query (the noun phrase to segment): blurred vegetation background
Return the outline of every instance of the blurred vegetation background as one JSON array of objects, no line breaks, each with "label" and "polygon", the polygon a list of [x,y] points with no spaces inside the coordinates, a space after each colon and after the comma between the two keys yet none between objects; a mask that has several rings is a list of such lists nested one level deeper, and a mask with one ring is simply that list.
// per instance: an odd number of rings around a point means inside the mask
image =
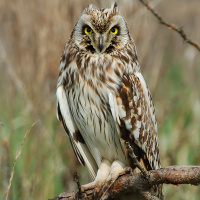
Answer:
[{"label": "blurred vegetation background", "polygon": [[[12,186],[10,191],[9,200],[27,199],[31,200],[52,198],[62,192],[76,188],[73,178],[73,172],[78,171],[81,176],[81,184],[89,182],[90,178],[86,169],[80,166],[75,156],[62,126],[56,119],[56,101],[55,94],[59,61],[62,51],[75,23],[82,11],[88,4],[92,3],[99,7],[109,7],[113,1],[88,0],[84,1],[78,0],[42,0],[29,1],[23,0],[0,0],[0,119],[5,126],[0,126],[0,199],[5,199],[7,189],[11,171],[15,160],[16,153],[26,132],[35,121],[37,123],[31,130],[23,146],[22,152],[16,164],[14,177],[12,181]],[[183,42],[180,36],[171,30],[159,24],[157,20],[137,0],[118,1],[118,6],[127,20],[131,34],[135,40],[137,48],[142,71],[152,93],[157,115],[162,166],[177,165],[200,165],[200,54],[195,48]],[[199,24],[200,14],[199,10],[200,6],[200,0],[152,0],[151,3],[166,20],[184,28],[185,32],[195,41],[200,41],[200,28]],[[177,187],[165,185],[164,190],[166,199],[175,200],[197,200],[200,196],[200,187],[185,185]]]}]

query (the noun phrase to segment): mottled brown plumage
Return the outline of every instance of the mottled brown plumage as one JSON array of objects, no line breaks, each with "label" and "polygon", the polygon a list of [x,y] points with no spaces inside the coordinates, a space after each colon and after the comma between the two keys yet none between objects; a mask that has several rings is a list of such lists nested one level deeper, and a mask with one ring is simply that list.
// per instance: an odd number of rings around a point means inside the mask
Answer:
[{"label": "mottled brown plumage", "polygon": [[[115,180],[119,174],[128,166],[132,167],[135,173],[140,172],[128,154],[124,142],[129,141],[139,161],[147,170],[160,168],[160,163],[157,133],[157,126],[154,109],[151,96],[140,70],[135,45],[133,40],[130,36],[126,23],[119,11],[116,4],[112,4],[111,8],[100,9],[96,9],[91,6],[85,9],[76,24],[70,38],[66,44],[60,62],[59,74],[57,88],[57,116],[64,126],[77,157],[82,164],[87,166],[92,176],[95,180],[92,184],[101,185],[106,181],[111,179]],[[162,195],[162,186],[153,188],[160,198]],[[135,199],[137,194],[133,194],[129,199]]]}]

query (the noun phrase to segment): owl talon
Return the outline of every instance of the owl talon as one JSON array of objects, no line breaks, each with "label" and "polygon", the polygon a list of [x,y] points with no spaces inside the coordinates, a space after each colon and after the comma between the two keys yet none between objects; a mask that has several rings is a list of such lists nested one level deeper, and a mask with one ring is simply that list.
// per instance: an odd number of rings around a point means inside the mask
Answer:
[{"label": "owl talon", "polygon": [[108,184],[107,186],[107,182],[106,184],[102,186],[101,192],[104,193],[106,191]]},{"label": "owl talon", "polygon": [[97,190],[95,188],[92,195],[92,200],[95,200],[97,197]]},{"label": "owl talon", "polygon": [[125,168],[124,169],[124,173],[123,171],[120,175],[128,174],[133,175],[133,169],[131,167],[127,167]]},{"label": "owl talon", "polygon": [[109,180],[107,183],[108,186],[111,184],[112,180]]}]

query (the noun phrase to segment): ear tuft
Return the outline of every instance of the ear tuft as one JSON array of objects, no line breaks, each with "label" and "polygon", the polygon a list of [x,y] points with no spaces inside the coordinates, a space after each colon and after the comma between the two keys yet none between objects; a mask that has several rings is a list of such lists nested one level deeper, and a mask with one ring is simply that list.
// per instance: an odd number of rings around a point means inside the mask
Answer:
[{"label": "ear tuft", "polygon": [[114,3],[111,5],[111,8],[112,12],[119,12],[119,10],[116,2],[112,2]]},{"label": "ear tuft", "polygon": [[114,10],[114,9],[118,9],[117,3],[115,2],[113,2],[112,6],[111,4],[111,9]]}]

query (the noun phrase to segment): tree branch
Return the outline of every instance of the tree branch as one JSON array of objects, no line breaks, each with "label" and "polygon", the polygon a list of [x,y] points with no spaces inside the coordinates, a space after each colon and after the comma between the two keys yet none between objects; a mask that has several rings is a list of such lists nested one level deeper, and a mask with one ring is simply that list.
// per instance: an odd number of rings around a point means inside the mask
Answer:
[{"label": "tree branch", "polygon": [[[116,198],[117,196],[131,192],[137,192],[141,194],[145,199],[158,199],[157,197],[153,196],[150,189],[153,185],[162,184],[171,184],[175,185],[184,184],[200,185],[200,166],[169,166],[161,169],[148,171],[149,176],[148,181],[142,173],[134,174],[135,175],[125,174],[118,177],[118,178],[112,185],[107,192],[103,199]],[[98,187],[94,188],[89,188],[84,191],[82,189],[82,200],[90,200],[94,199],[94,193],[95,195],[95,199],[100,199],[103,193],[103,189]],[[72,200],[76,199],[78,190],[70,192],[65,192],[61,194],[57,197],[51,200]],[[102,187],[108,187],[109,183],[107,183]]]},{"label": "tree branch", "polygon": [[138,0],[149,10],[150,10],[153,15],[158,19],[160,23],[170,28],[178,33],[179,33],[179,35],[183,38],[184,42],[186,42],[195,47],[200,51],[200,44],[197,43],[193,41],[187,36],[182,27],[179,27],[173,24],[169,23],[162,18],[158,13],[157,11],[153,9],[149,3],[144,0]]}]

